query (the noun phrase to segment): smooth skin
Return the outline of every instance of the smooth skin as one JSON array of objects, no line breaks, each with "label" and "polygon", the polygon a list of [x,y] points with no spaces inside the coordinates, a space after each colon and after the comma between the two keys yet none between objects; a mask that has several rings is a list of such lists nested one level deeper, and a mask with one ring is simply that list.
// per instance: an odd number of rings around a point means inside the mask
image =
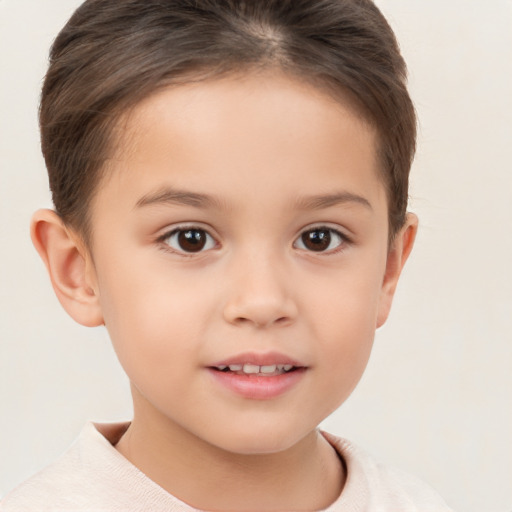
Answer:
[{"label": "smooth skin", "polygon": [[[350,107],[321,91],[278,72],[269,71],[168,88],[144,100],[119,124],[125,129],[91,206],[92,238],[89,247],[50,210],[37,211],[32,222],[32,239],[46,264],[59,300],[74,320],[86,326],[106,325],[118,356],[130,380],[134,405],[134,420],[116,448],[159,485],[182,500],[200,509],[249,511],[322,510],[338,498],[346,477],[344,466],[316,426],[346,400],[361,377],[369,357],[376,329],[386,321],[401,270],[412,248],[417,226],[417,218],[409,213],[406,224],[389,245],[387,196],[376,160],[376,133]],[[211,366],[230,358],[277,355],[297,361],[304,369],[296,383],[282,394],[266,399],[247,398],[225,387],[215,377]]]}]

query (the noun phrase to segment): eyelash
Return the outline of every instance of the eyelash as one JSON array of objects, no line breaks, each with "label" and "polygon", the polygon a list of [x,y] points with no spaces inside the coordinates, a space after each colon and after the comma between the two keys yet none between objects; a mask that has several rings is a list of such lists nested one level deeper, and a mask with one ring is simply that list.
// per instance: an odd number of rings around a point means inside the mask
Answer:
[{"label": "eyelash", "polygon": [[[311,227],[301,232],[301,234],[297,238],[293,245],[299,249],[314,253],[328,255],[336,254],[344,250],[351,241],[345,234],[334,228],[323,225]],[[331,244],[333,236],[338,239],[337,246],[331,249],[315,251],[314,249],[309,249],[305,247],[304,238],[308,233],[314,233],[325,232],[329,233],[328,241],[329,247]],[[323,237],[321,237],[314,243],[323,242]],[[304,247],[297,247],[300,242]]]},{"label": "eyelash", "polygon": [[[181,226],[166,233],[157,239],[164,251],[179,255],[185,257],[192,257],[203,252],[214,248],[217,244],[214,237],[204,228],[192,225],[190,226]],[[204,245],[197,251],[188,251],[178,248],[173,248],[169,242],[174,237],[186,234],[192,232],[201,233],[206,236],[208,240],[206,240]],[[189,237],[189,240],[193,245],[194,241],[194,237]],[[209,242],[214,245],[205,249]],[[197,237],[195,239],[197,242]]]},{"label": "eyelash", "polygon": [[[207,229],[198,226],[192,225],[190,226],[181,226],[171,230],[158,238],[157,241],[161,246],[164,251],[173,253],[185,257],[193,257],[204,252],[215,248],[219,244]],[[320,225],[303,230],[293,243],[294,248],[315,254],[331,255],[336,254],[344,250],[346,246],[352,243],[350,239],[344,234],[338,230],[328,226]],[[196,251],[188,251],[181,248],[175,248],[171,246],[169,242],[172,238],[192,232],[200,233],[206,235],[207,239],[201,247]],[[328,246],[330,246],[332,241],[333,236],[338,239],[337,246],[331,249],[323,250],[308,249],[305,244],[304,237],[308,234],[316,232],[328,232]],[[323,235],[314,241],[312,237],[309,241],[315,243],[321,243],[325,240]],[[199,238],[189,236],[188,239],[193,245]],[[302,243],[302,247],[298,246]]]}]

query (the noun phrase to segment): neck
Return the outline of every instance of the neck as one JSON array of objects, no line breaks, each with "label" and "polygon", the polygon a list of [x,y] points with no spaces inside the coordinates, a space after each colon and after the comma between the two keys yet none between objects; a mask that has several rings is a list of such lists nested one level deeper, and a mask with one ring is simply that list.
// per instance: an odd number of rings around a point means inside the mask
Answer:
[{"label": "neck", "polygon": [[275,453],[246,455],[228,452],[197,437],[167,419],[161,423],[152,421],[135,411],[134,420],[115,448],[125,457],[161,487],[182,501],[197,509],[248,512],[260,512],[284,510],[322,510],[335,501],[341,492],[345,478],[345,471],[334,449],[317,430],[313,431],[289,449]]}]

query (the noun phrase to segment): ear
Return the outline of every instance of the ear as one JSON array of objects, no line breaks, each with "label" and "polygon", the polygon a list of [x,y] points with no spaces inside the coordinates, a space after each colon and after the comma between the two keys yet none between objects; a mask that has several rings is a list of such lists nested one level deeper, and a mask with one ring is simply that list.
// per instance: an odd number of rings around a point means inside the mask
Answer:
[{"label": "ear", "polygon": [[418,217],[414,214],[408,212],[405,224],[401,230],[396,234],[389,249],[381,292],[377,322],[377,328],[381,327],[385,322],[389,314],[391,307],[393,298],[400,275],[403,268],[413,247],[418,227]]},{"label": "ear", "polygon": [[35,247],[46,266],[55,292],[62,306],[73,319],[82,325],[91,327],[104,324],[100,306],[94,269],[89,252],[78,235],[65,225],[59,216],[53,210],[39,210],[33,215],[31,225],[31,238]]}]

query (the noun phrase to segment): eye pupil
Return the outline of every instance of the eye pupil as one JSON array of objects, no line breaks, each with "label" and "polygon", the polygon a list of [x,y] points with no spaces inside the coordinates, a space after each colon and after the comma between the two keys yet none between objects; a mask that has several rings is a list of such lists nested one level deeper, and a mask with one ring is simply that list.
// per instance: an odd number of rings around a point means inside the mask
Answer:
[{"label": "eye pupil", "polygon": [[187,252],[199,252],[206,246],[207,238],[204,231],[200,230],[192,229],[180,231],[178,235],[178,242],[181,249]]},{"label": "eye pupil", "polygon": [[302,236],[302,241],[305,247],[310,250],[319,252],[324,251],[330,246],[331,240],[331,234],[329,230],[325,229],[316,229],[304,233]]}]

